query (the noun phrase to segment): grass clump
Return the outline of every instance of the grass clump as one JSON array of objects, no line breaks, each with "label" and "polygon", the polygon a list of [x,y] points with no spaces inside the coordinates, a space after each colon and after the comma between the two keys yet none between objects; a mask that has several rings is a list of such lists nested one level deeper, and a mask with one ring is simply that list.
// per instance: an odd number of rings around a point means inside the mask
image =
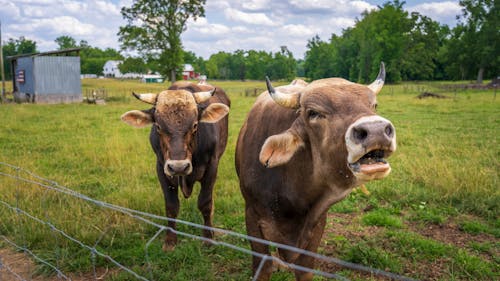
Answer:
[{"label": "grass clump", "polygon": [[386,210],[382,209],[377,209],[364,215],[361,219],[363,224],[365,225],[372,226],[376,226],[392,228],[402,228],[403,224],[402,219],[393,215]]}]

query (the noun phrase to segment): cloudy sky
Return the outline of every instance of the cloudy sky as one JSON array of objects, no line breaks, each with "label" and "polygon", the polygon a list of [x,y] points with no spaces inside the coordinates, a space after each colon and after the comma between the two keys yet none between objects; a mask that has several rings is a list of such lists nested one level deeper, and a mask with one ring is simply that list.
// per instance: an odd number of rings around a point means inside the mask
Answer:
[{"label": "cloudy sky", "polygon": [[[375,9],[387,1],[369,0],[356,1],[340,0],[207,0],[205,17],[188,23],[187,30],[182,36],[182,41],[185,48],[205,58],[220,51],[232,52],[238,49],[249,50],[263,50],[275,52],[282,46],[287,46],[294,54],[295,58],[302,58],[306,50],[307,41],[316,35],[327,41],[332,33],[340,35],[343,29],[353,25],[357,17],[365,10]],[[121,6],[130,6],[133,0],[0,0],[0,18],[2,25],[2,41],[23,36],[37,42],[38,50],[49,51],[58,48],[54,40],[61,35],[69,35],[78,41],[85,40],[92,46],[103,48],[109,47],[119,49],[119,43],[116,35],[120,26],[126,25],[120,13]],[[456,15],[460,14],[460,7],[457,0],[407,0],[404,8],[410,12],[417,11],[441,23],[452,26],[456,25]]]}]

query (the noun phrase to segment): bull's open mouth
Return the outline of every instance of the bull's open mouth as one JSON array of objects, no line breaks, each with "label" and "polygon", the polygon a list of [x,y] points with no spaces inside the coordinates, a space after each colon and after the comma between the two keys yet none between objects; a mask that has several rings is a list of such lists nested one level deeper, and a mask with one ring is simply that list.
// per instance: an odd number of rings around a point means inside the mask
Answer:
[{"label": "bull's open mouth", "polygon": [[364,155],[355,162],[353,163],[349,163],[349,167],[355,175],[358,175],[375,176],[375,178],[381,178],[386,176],[390,171],[390,166],[385,159],[390,153],[388,151],[380,149],[376,149],[369,152]]}]

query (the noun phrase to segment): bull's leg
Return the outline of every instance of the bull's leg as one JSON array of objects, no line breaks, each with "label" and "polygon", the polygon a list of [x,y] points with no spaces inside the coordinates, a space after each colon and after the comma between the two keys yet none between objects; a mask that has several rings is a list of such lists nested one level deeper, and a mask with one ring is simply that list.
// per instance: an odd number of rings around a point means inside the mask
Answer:
[{"label": "bull's leg", "polygon": [[[324,230],[326,223],[326,211],[319,219],[317,224],[312,231],[310,242],[306,247],[305,250],[316,253],[321,241]],[[305,255],[300,255],[295,262],[295,264],[305,267],[310,268],[314,268],[315,259],[313,257]],[[308,281],[313,279],[313,275],[312,273],[296,270],[295,269],[295,274],[296,280],[303,281]]]},{"label": "bull's leg", "polygon": [[[167,217],[175,219],[177,218],[179,210],[178,187],[171,184],[164,173],[163,166],[158,161],[157,166],[157,174],[163,191],[166,209],[166,213]],[[163,246],[163,251],[170,251],[174,249],[177,242],[177,235],[168,229]],[[168,221],[167,226],[175,230],[176,228],[176,223],[172,221]]]},{"label": "bull's leg", "polygon": [[[213,193],[214,186],[217,173],[217,163],[210,165],[203,178],[201,181],[201,188],[200,193],[198,197],[198,207],[203,217],[205,226],[209,227],[213,227],[213,214],[214,210]],[[213,230],[203,229],[203,235],[204,237],[212,239],[214,235]]]},{"label": "bull's leg", "polygon": [[[257,280],[261,281],[265,281],[269,280],[273,271],[273,264],[272,260],[265,261],[259,271],[262,259],[260,257],[252,256],[252,268],[253,274],[255,277],[258,273]],[[247,207],[245,211],[245,216],[247,235],[262,239],[266,239],[263,234],[260,228],[258,221],[258,215],[254,212],[252,208]],[[265,244],[250,241],[252,251],[256,252],[261,254],[270,256],[269,246]]]}]

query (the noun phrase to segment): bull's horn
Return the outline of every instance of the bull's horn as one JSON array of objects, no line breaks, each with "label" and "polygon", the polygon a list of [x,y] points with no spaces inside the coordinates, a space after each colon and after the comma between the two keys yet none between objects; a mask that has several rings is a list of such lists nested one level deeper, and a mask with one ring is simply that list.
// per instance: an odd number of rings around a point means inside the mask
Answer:
[{"label": "bull's horn", "polygon": [[137,94],[133,92],[132,91],[133,96],[142,101],[146,103],[153,104],[153,105],[156,104],[157,96],[157,94],[148,93],[142,94]]},{"label": "bull's horn", "polygon": [[277,91],[273,88],[270,81],[268,77],[266,75],[266,84],[268,91],[270,95],[276,103],[282,106],[295,109],[299,107],[300,105],[299,100],[300,94],[298,93],[285,93],[278,91],[280,90]]},{"label": "bull's horn", "polygon": [[375,81],[371,83],[368,87],[376,96],[379,93],[382,88],[384,84],[385,78],[386,75],[384,62],[381,62],[380,69],[377,77]]},{"label": "bull's horn", "polygon": [[208,91],[201,92],[197,92],[193,93],[193,95],[195,99],[198,104],[206,101],[213,96],[216,91],[216,90],[215,86],[212,90]]}]

